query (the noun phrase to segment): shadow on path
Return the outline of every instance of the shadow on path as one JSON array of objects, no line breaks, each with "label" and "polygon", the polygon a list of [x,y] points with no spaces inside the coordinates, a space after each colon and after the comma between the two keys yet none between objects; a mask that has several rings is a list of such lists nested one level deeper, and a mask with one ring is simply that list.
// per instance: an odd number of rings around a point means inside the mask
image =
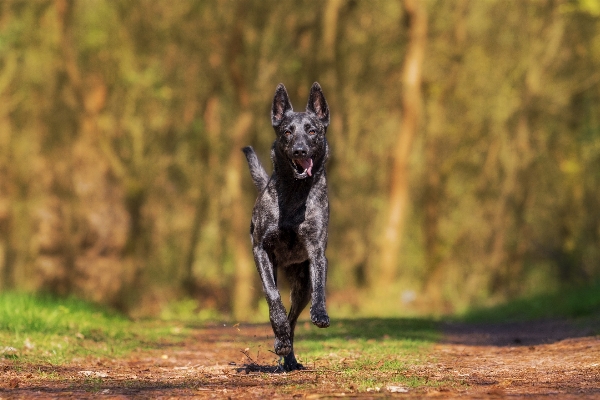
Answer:
[{"label": "shadow on path", "polygon": [[557,319],[521,322],[487,323],[474,323],[448,322],[442,323],[441,328],[444,332],[443,343],[479,346],[483,345],[500,346],[530,346],[553,343],[567,339],[594,336],[600,334],[600,318],[590,318],[583,320],[573,320]]}]

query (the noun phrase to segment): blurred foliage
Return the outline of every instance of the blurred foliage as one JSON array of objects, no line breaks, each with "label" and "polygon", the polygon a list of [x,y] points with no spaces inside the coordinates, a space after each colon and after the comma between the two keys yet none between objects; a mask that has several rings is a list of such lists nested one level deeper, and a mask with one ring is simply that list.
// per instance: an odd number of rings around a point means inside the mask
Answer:
[{"label": "blurred foliage", "polygon": [[524,321],[557,318],[568,318],[575,319],[579,324],[587,326],[594,332],[600,332],[600,316],[598,312],[600,308],[600,283],[597,282],[584,288],[572,288],[556,291],[552,293],[547,293],[515,299],[495,306],[474,308],[463,314],[458,319],[471,322],[491,322]]},{"label": "blurred foliage", "polygon": [[3,287],[74,295],[140,314],[159,314],[163,303],[188,296],[196,301],[198,310],[214,310],[246,318],[259,308],[262,287],[252,266],[248,227],[255,194],[240,148],[251,143],[266,165],[273,136],[269,121],[269,109],[276,83],[284,82],[297,108],[302,108],[312,81],[320,81],[333,114],[329,135],[333,155],[328,170],[330,184],[329,301],[333,314],[412,314],[461,310],[471,306],[588,282],[600,275],[600,10],[598,0],[457,1],[425,0],[429,26],[423,68],[423,112],[410,156],[410,208],[402,230],[402,245],[390,290],[380,291],[378,256],[389,200],[393,151],[402,122],[401,71],[409,34],[402,2],[341,0],[288,2],[212,0],[204,1],[6,0],[0,3],[0,282]]}]

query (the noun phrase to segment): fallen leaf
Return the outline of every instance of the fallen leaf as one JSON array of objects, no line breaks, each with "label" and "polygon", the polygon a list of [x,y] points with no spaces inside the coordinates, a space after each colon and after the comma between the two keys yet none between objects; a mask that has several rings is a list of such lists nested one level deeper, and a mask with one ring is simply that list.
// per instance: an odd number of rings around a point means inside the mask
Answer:
[{"label": "fallen leaf", "polygon": [[85,371],[80,371],[77,373],[86,377],[95,377],[104,378],[108,377],[108,374],[104,372],[99,372],[95,371],[83,370]]},{"label": "fallen leaf", "polygon": [[400,386],[388,385],[387,387],[386,385],[386,390],[392,393],[408,393],[408,388]]},{"label": "fallen leaf", "polygon": [[9,382],[9,388],[14,389],[14,388],[18,388],[20,382],[18,378],[14,377],[15,378],[11,378]]}]

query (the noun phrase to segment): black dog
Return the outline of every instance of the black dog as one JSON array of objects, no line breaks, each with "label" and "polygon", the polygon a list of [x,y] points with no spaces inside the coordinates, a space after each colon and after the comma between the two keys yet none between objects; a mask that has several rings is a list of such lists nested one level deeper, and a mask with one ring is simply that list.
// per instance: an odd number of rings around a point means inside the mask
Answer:
[{"label": "black dog", "polygon": [[[325,167],[329,152],[325,135],[329,121],[329,109],[319,83],[313,83],[305,112],[294,112],[285,88],[281,83],[277,87],[273,101],[271,115],[272,124],[277,136],[271,150],[273,173],[270,180],[251,146],[243,149],[249,164],[251,176],[259,192],[253,211],[250,229],[255,262],[260,275],[269,309],[271,323],[275,336],[275,353],[284,357],[284,369],[291,370],[304,368],[296,360],[293,350],[294,331],[298,317],[311,300],[310,316],[313,323],[322,328],[328,327],[330,323],[325,304],[325,289],[327,270],[327,261],[325,254],[329,213]],[[283,269],[291,285],[291,307],[287,316],[277,286],[277,272],[279,268]]]}]

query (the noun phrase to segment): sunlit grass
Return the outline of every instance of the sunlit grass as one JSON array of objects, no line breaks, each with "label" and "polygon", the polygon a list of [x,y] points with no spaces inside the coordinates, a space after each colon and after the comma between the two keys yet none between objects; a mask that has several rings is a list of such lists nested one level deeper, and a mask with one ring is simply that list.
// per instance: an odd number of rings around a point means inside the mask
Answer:
[{"label": "sunlit grass", "polygon": [[92,336],[99,333],[115,337],[124,334],[125,328],[129,323],[124,317],[116,313],[112,313],[88,303],[71,298],[67,299],[57,299],[50,296],[37,296],[21,293],[2,293],[0,297],[1,302],[0,309],[0,330],[7,331],[17,334],[43,333],[50,334],[73,334],[78,333],[85,336]]},{"label": "sunlit grass", "polygon": [[149,322],[134,322],[120,314],[74,298],[60,299],[50,296],[8,292],[0,294],[0,356],[17,360],[34,362],[42,361],[54,364],[60,364],[71,361],[75,357],[97,356],[104,357],[116,357],[161,337],[176,338],[179,331],[174,332],[172,327]]},{"label": "sunlit grass", "polygon": [[426,381],[411,374],[408,369],[415,365],[422,364],[430,353],[435,342],[441,338],[441,333],[438,329],[438,324],[430,320],[408,319],[373,319],[342,320],[325,329],[318,329],[307,323],[299,325],[297,332],[296,351],[305,367],[316,370],[323,369],[328,370],[327,379],[335,379],[338,385],[347,386],[348,390],[357,391],[380,388],[390,385],[398,385],[410,388],[425,386],[435,386],[440,383]]}]

